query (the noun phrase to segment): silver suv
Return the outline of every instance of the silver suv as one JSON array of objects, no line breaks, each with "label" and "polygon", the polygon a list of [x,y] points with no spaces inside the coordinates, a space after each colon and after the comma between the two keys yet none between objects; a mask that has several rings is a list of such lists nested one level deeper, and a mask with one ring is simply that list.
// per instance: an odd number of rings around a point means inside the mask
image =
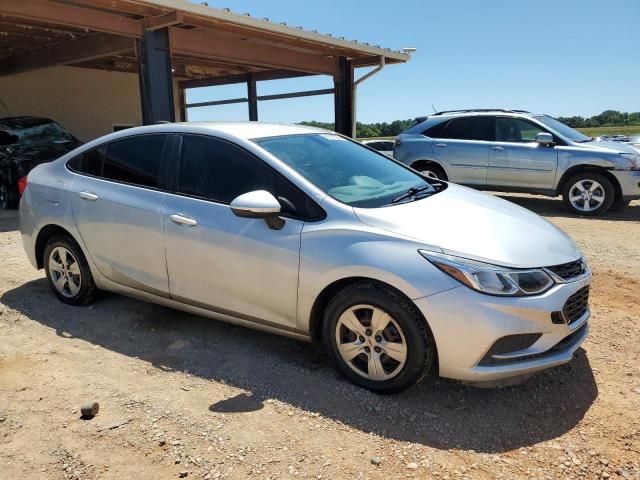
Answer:
[{"label": "silver suv", "polygon": [[440,112],[427,117],[420,117],[396,139],[393,157],[430,177],[446,180],[484,190],[520,192],[555,196],[562,195],[565,204],[570,211],[583,215],[601,215],[611,208],[622,209],[632,200],[640,198],[640,149],[617,142],[598,141],[579,132],[546,115],[539,115],[520,110],[493,110],[467,110]]}]

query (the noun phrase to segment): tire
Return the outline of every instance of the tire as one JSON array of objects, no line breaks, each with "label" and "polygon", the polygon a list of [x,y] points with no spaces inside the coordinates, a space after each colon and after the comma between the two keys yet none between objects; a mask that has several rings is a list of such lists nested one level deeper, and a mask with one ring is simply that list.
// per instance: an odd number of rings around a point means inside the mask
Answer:
[{"label": "tire", "polygon": [[621,212],[623,212],[628,209],[630,205],[630,201],[628,200],[623,200],[619,198],[615,200],[610,208],[610,211]]},{"label": "tire", "polygon": [[419,163],[414,167],[412,167],[424,176],[436,180],[440,180],[447,181],[447,176],[443,169],[439,166],[434,164],[424,163]]},{"label": "tire", "polygon": [[17,192],[15,188],[5,181],[0,181],[0,210],[16,209],[18,206],[18,197]]},{"label": "tire", "polygon": [[89,304],[94,300],[97,290],[88,264],[85,257],[77,243],[70,236],[56,236],[49,240],[45,249],[43,261],[48,282],[53,292],[63,303],[79,306]]},{"label": "tire", "polygon": [[602,215],[609,210],[615,199],[615,189],[610,179],[601,173],[593,172],[584,172],[571,177],[566,183],[563,189],[563,201],[567,209],[571,212],[579,215],[594,216]]},{"label": "tire", "polygon": [[[413,303],[389,287],[368,283],[358,283],[341,290],[328,304],[324,314],[323,335],[326,350],[337,368],[352,382],[376,393],[389,394],[404,391],[421,381],[432,370],[436,357],[436,347],[429,327]],[[381,330],[373,331],[377,327],[371,322],[386,326]]]}]

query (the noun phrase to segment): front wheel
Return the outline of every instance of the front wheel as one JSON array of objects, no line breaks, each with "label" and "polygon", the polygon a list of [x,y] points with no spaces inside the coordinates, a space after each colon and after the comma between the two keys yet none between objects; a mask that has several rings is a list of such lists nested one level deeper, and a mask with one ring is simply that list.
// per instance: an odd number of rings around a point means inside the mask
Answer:
[{"label": "front wheel", "polygon": [[611,180],[602,174],[594,172],[585,172],[574,176],[568,180],[563,191],[563,200],[567,208],[572,212],[581,215],[595,216],[604,214],[612,205],[615,199],[615,190]]},{"label": "front wheel", "polygon": [[47,244],[44,255],[44,263],[47,280],[53,292],[62,302],[72,305],[85,305],[94,300],[97,290],[88,264],[82,252],[76,242],[68,236],[58,236],[51,239]]},{"label": "front wheel", "polygon": [[426,323],[413,303],[390,288],[373,284],[362,283],[350,286],[339,292],[330,302],[325,312],[323,336],[326,348],[339,370],[354,383],[377,393],[394,393],[402,391],[416,384],[432,369],[436,356],[435,343]]}]

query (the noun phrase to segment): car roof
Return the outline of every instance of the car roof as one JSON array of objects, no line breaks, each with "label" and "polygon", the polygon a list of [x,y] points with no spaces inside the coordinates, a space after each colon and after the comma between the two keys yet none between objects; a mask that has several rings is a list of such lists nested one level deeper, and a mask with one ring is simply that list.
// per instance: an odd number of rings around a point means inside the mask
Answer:
[{"label": "car roof", "polygon": [[201,134],[203,130],[207,130],[213,133],[220,133],[236,137],[247,140],[258,138],[315,133],[334,133],[319,128],[300,125],[279,123],[251,122],[198,122],[164,123],[148,126],[136,127],[123,130],[119,132],[127,136],[141,133],[164,132],[181,132],[185,133],[197,131]]},{"label": "car roof", "polygon": [[471,110],[459,110],[438,112],[427,117],[430,119],[444,117],[476,116],[481,115],[481,116],[508,115],[528,117],[541,115],[523,110],[493,109],[475,109]]}]

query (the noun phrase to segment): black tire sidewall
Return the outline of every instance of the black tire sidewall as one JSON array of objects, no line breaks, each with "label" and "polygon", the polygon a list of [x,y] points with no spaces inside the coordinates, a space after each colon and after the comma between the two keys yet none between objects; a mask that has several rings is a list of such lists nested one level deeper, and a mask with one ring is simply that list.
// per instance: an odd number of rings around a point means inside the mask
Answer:
[{"label": "black tire sidewall", "polygon": [[[96,291],[95,284],[89,266],[83,253],[78,245],[74,240],[67,236],[56,236],[49,241],[45,249],[43,261],[47,280],[52,291],[57,296],[59,300],[66,304],[79,306],[88,304],[94,299]],[[78,294],[73,297],[67,297],[58,292],[53,282],[49,266],[49,258],[52,251],[57,247],[63,247],[69,250],[77,260],[81,274],[81,286]]]},{"label": "black tire sidewall", "polygon": [[0,186],[4,187],[6,194],[6,201],[4,204],[0,203],[0,209],[4,210],[13,209],[17,208],[18,204],[18,194],[17,190],[4,180],[0,181]]},{"label": "black tire sidewall", "polygon": [[[616,194],[612,181],[606,176],[600,173],[583,172],[572,177],[566,182],[563,191],[563,201],[568,210],[578,215],[587,216],[595,216],[602,215],[608,211],[614,203]],[[571,203],[569,198],[570,190],[574,184],[581,180],[591,180],[596,181],[602,185],[605,193],[605,199],[602,205],[593,211],[587,212],[576,209]]]},{"label": "black tire sidewall", "polygon": [[446,175],[443,169],[436,165],[428,165],[424,166],[420,166],[417,170],[425,177],[434,180],[433,178],[423,174],[422,172],[427,170],[432,172],[436,175],[438,180],[447,181]]},{"label": "black tire sidewall", "polygon": [[[435,361],[436,353],[432,335],[425,321],[411,301],[391,289],[375,285],[359,284],[348,287],[337,294],[329,303],[325,311],[323,330],[323,338],[326,349],[334,363],[345,376],[354,383],[374,392],[384,394],[400,392],[418,383],[428,373]],[[391,379],[383,381],[372,381],[354,372],[342,358],[338,351],[335,339],[335,330],[340,315],[347,309],[359,304],[367,304],[381,309],[388,313],[398,323],[402,330],[407,344],[407,360],[404,367],[398,375]]]}]

